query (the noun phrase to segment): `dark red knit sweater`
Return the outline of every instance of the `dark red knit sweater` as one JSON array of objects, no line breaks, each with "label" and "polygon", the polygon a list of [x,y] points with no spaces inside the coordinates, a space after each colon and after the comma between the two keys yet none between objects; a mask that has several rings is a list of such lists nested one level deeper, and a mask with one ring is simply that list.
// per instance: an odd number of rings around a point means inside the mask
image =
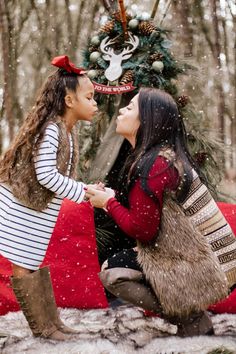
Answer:
[{"label": "dark red knit sweater", "polygon": [[148,242],[156,235],[159,227],[163,200],[163,194],[165,189],[174,190],[178,187],[179,176],[177,170],[173,167],[168,167],[168,163],[163,157],[159,156],[154,163],[149,173],[148,186],[159,201],[158,203],[144,192],[141,186],[140,180],[137,180],[130,192],[128,197],[129,201],[129,210],[123,206],[114,198],[109,199],[107,206],[108,213],[122,230],[128,235],[143,242]]}]

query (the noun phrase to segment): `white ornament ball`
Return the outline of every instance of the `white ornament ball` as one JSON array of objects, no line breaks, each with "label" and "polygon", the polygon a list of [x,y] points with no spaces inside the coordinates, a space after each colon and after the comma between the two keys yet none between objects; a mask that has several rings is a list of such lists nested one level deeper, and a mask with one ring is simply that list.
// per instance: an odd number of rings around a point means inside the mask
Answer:
[{"label": "white ornament ball", "polygon": [[101,53],[97,51],[93,52],[90,54],[90,61],[95,63],[100,57],[101,55]]},{"label": "white ornament ball", "polygon": [[164,65],[162,61],[154,61],[152,65],[152,69],[157,72],[162,72],[162,71],[164,67]]},{"label": "white ornament ball", "polygon": [[96,70],[89,70],[87,73],[87,74],[90,79],[93,79],[98,76],[96,75],[98,74]]},{"label": "white ornament ball", "polygon": [[96,35],[92,37],[91,40],[91,44],[97,46],[101,43],[100,42],[99,36]]},{"label": "white ornament ball", "polygon": [[129,21],[128,25],[130,29],[136,29],[138,27],[139,23],[140,22],[136,19],[133,19]]},{"label": "white ornament ball", "polygon": [[145,12],[141,14],[140,19],[144,21],[146,21],[150,20],[151,17],[149,13]]}]

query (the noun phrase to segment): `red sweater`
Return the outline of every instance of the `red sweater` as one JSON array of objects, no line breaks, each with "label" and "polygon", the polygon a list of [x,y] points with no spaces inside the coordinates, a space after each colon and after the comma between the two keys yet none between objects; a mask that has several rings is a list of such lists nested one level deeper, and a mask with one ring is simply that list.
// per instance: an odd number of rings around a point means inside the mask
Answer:
[{"label": "red sweater", "polygon": [[109,199],[107,206],[108,213],[122,230],[128,235],[143,242],[148,242],[156,235],[159,227],[163,200],[163,194],[165,189],[174,190],[178,187],[179,176],[177,171],[174,167],[170,167],[165,170],[168,165],[168,163],[165,158],[158,156],[149,173],[148,185],[152,192],[159,199],[159,204],[144,192],[141,186],[140,179],[137,180],[131,190],[128,197],[129,201],[129,210],[123,206],[114,198]]}]

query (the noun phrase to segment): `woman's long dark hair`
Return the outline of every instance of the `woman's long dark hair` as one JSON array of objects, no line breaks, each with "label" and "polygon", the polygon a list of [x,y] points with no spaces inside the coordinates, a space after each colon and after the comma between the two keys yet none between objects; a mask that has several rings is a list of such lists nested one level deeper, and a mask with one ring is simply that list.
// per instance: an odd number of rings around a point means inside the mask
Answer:
[{"label": "woman's long dark hair", "polygon": [[39,143],[43,136],[46,127],[49,122],[54,121],[59,116],[63,116],[66,108],[65,99],[64,99],[67,93],[67,89],[76,93],[76,90],[79,85],[79,79],[77,78],[84,76],[73,73],[68,73],[63,69],[59,69],[51,75],[50,75],[43,86],[34,106],[27,116],[21,128],[9,148],[2,157],[0,163],[0,181],[8,182],[10,174],[15,165],[20,161],[27,161],[32,156],[36,145],[36,136],[38,137],[37,144]]},{"label": "woman's long dark hair", "polygon": [[185,127],[182,118],[179,113],[177,106],[173,98],[167,93],[158,89],[152,88],[140,88],[138,99],[140,125],[137,132],[135,148],[126,161],[122,174],[123,186],[124,184],[124,175],[128,176],[128,189],[130,189],[136,179],[141,178],[141,185],[144,191],[151,196],[154,197],[147,184],[148,176],[150,170],[161,149],[168,147],[174,151],[177,160],[181,161],[183,168],[183,178],[181,186],[181,190],[178,194],[178,201],[180,202],[184,200],[189,190],[193,177],[191,168],[195,168],[199,174],[198,168],[190,154],[187,145],[187,136]]}]

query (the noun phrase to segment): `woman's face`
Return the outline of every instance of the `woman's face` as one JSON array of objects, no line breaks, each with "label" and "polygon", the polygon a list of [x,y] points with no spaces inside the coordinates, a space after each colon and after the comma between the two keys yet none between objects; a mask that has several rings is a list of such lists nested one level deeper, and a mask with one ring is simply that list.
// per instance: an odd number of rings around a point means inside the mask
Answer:
[{"label": "woman's face", "polygon": [[138,129],[140,125],[139,115],[138,102],[138,94],[130,101],[129,105],[119,110],[119,114],[116,121],[117,125],[116,130],[117,133],[123,136],[134,146],[136,134]]}]

